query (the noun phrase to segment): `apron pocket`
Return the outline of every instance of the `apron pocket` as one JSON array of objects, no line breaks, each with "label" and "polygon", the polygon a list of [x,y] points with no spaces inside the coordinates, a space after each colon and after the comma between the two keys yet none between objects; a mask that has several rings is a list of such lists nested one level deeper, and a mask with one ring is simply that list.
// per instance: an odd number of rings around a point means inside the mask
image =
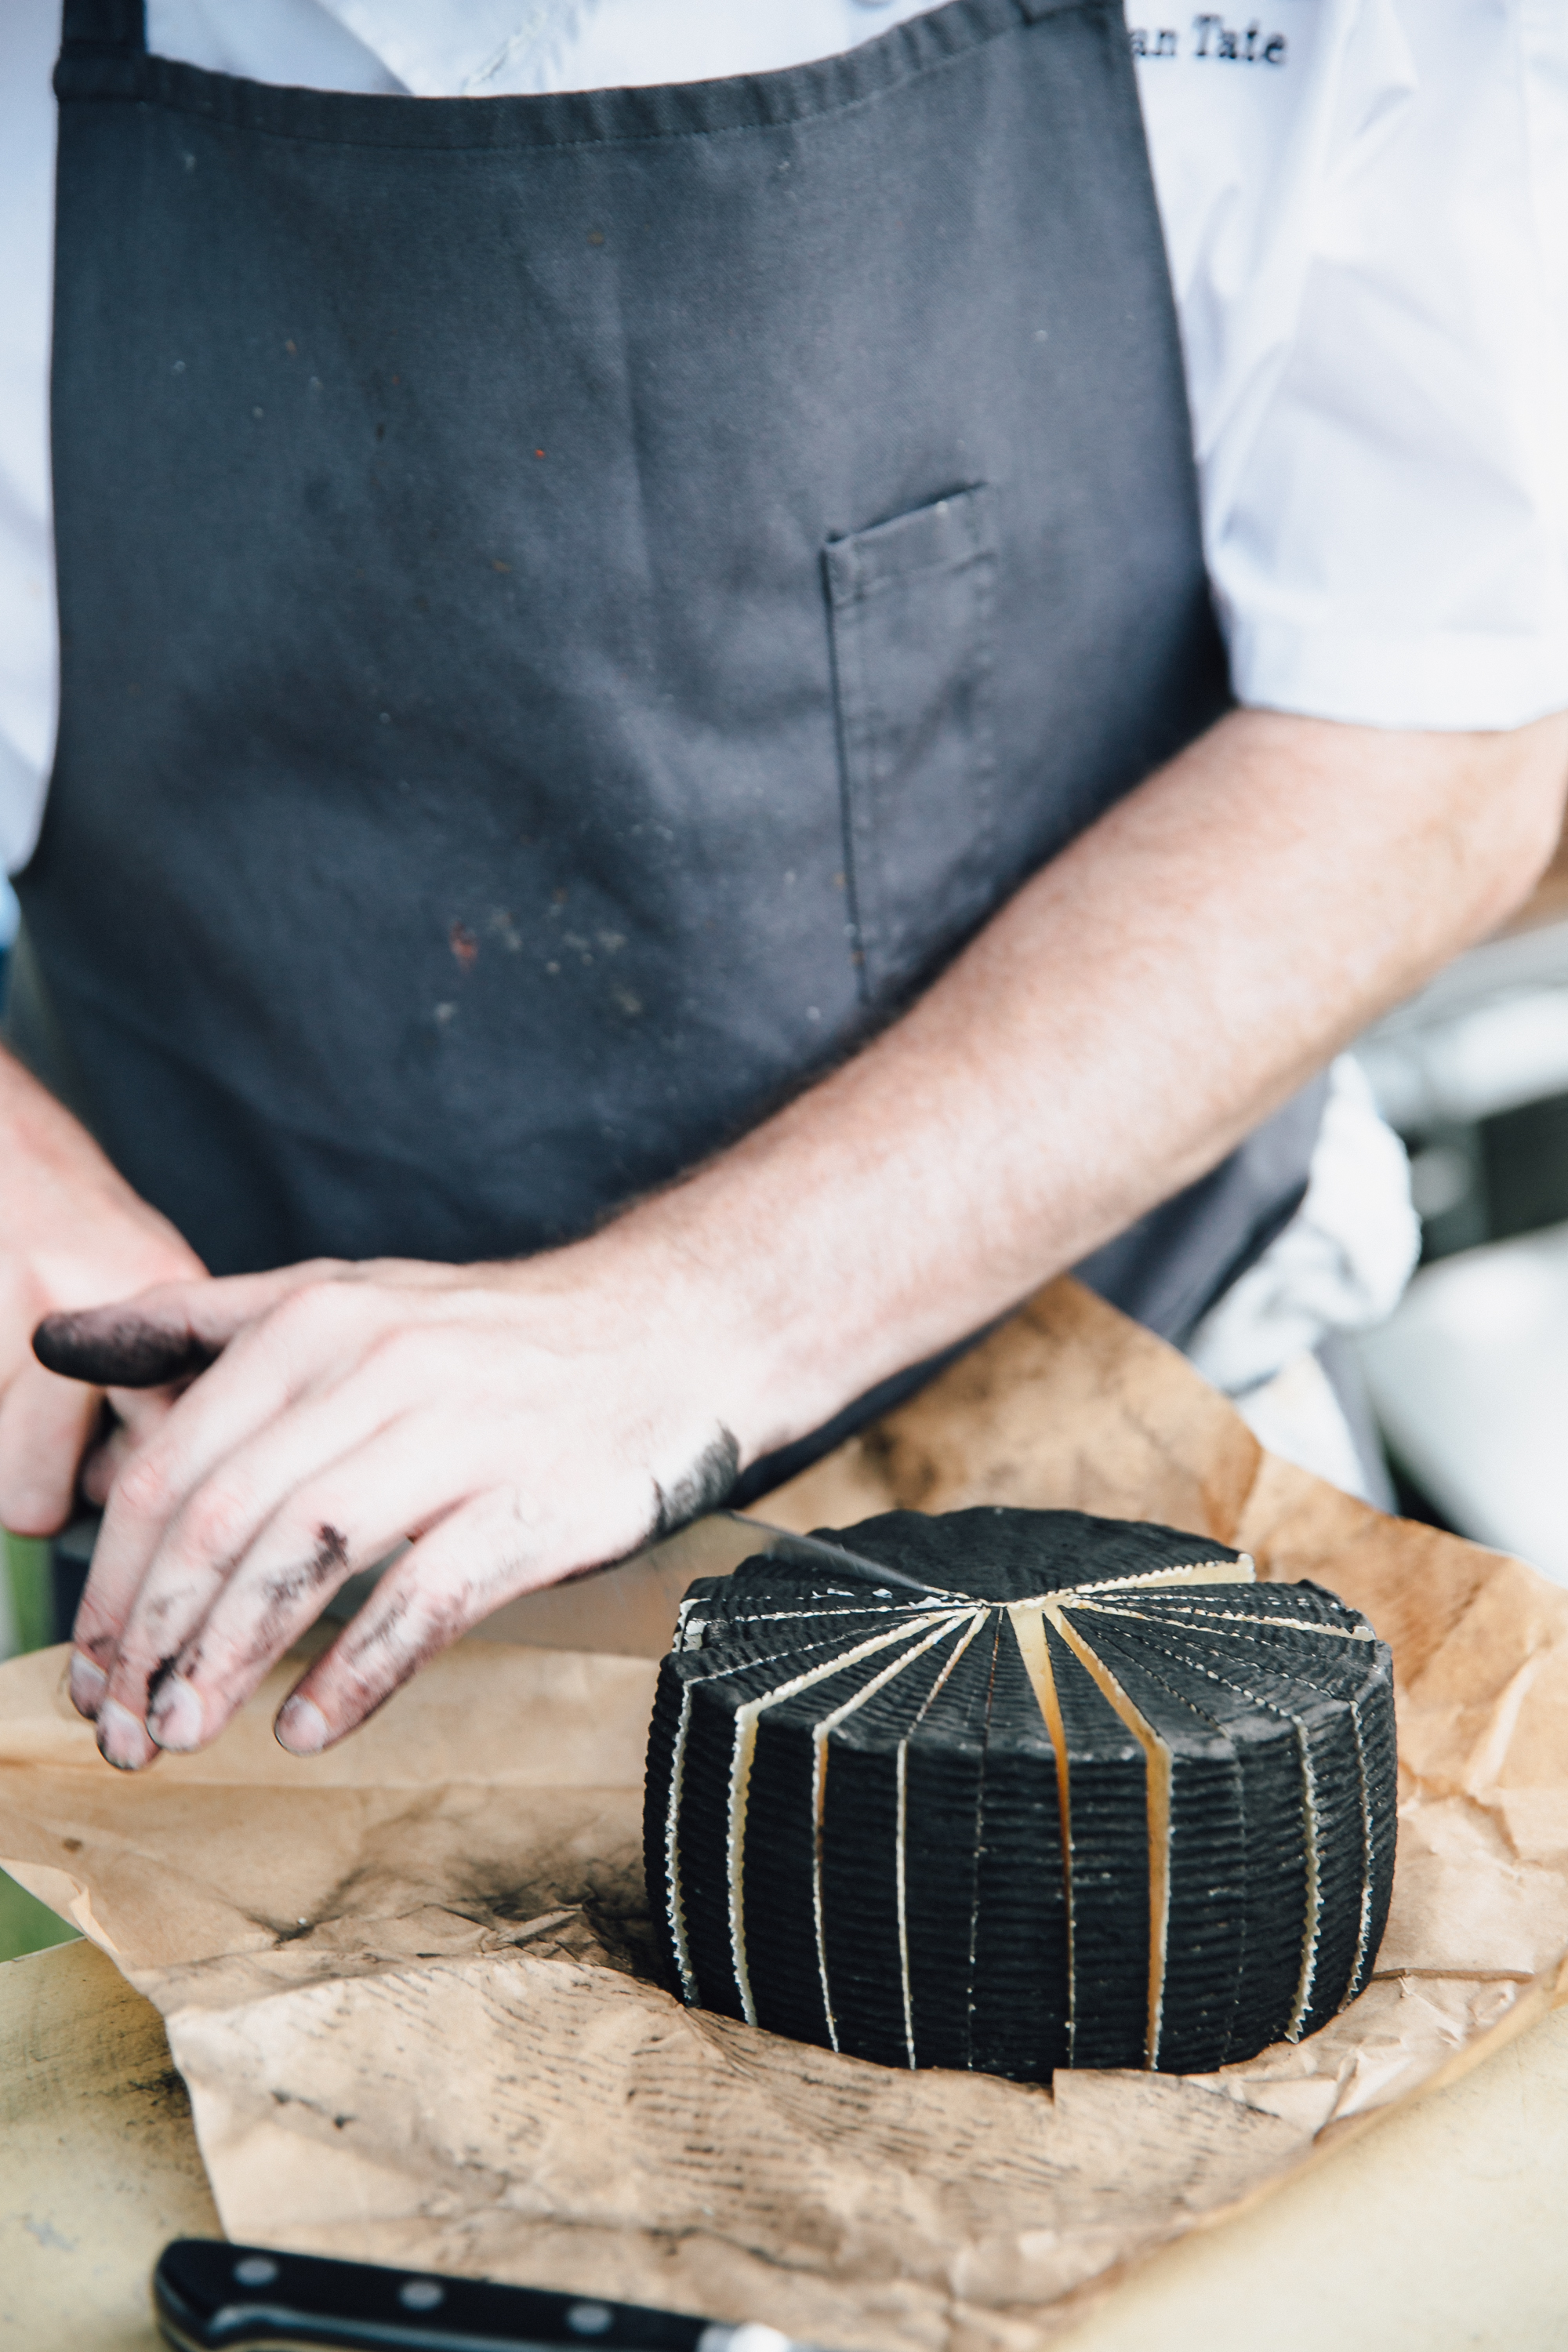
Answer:
[{"label": "apron pocket", "polygon": [[826,545],[824,561],[831,627],[851,912],[863,997],[876,1003],[903,992],[958,947],[989,911],[994,891],[991,853],[993,768],[991,617],[996,562],[991,492],[979,484]]}]

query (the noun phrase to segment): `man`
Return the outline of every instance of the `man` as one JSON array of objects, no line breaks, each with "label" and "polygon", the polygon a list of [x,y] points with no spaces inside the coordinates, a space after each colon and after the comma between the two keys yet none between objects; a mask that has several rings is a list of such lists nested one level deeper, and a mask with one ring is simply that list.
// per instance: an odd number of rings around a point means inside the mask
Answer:
[{"label": "man", "polygon": [[[1558,835],[1568,743],[1561,487],[1545,424],[1559,354],[1534,346],[1539,77],[1490,11],[1285,0],[1279,26],[1144,27],[1136,47],[1165,209],[1166,260],[1120,12],[1096,0],[963,0],[945,8],[475,10],[460,27],[393,0],[151,10],[104,1],[67,10],[53,346],[62,667],[59,738],[43,832],[25,874],[20,1049],[5,1069],[7,1309],[0,1516],[24,1532],[58,1525],[79,1476],[109,1504],[71,1670],[73,1695],[121,1768],[207,1741],[346,1574],[416,1538],[281,1710],[283,1744],[311,1753],[353,1727],[430,1653],[512,1593],[603,1560],[807,1453],[1069,1264],[1158,1328],[1184,1337],[1289,1221],[1308,1177],[1325,1060],[1525,895]],[[1206,578],[1171,281],[1176,284],[1204,481]]]}]

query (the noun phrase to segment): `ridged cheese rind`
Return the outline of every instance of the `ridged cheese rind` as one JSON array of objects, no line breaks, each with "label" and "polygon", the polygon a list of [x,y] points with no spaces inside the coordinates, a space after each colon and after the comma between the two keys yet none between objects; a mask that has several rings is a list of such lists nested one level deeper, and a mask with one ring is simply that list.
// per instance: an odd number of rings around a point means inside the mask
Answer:
[{"label": "ridged cheese rind", "polygon": [[649,1741],[644,1851],[655,1934],[670,1981],[689,2002],[882,2064],[971,2068],[1034,2082],[1068,2065],[1205,2072],[1324,2025],[1368,1981],[1386,1917],[1394,1861],[1395,1752],[1391,1658],[1363,1619],[1314,1585],[1257,1584],[1245,1556],[1182,1531],[1071,1513],[979,1510],[934,1517],[894,1513],[843,1533],[849,1549],[927,1584],[927,1594],[764,1556],[692,1587],[658,1687]]}]

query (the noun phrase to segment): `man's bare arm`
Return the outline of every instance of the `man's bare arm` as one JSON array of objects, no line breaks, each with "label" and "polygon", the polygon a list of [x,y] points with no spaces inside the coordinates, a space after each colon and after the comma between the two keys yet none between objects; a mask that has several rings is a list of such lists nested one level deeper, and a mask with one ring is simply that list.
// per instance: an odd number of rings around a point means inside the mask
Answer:
[{"label": "man's bare arm", "polygon": [[[766,1442],[810,1429],[853,1394],[980,1325],[1206,1171],[1377,1015],[1412,992],[1457,952],[1494,930],[1524,899],[1557,845],[1568,778],[1568,714],[1505,735],[1399,734],[1250,710],[1233,714],[1118,806],[1027,884],[910,1013],[865,1053],[651,1210],[701,1265],[723,1248],[749,1313],[788,1336],[769,1381],[789,1410]],[[791,1307],[799,1300],[830,1301],[830,1345]]]},{"label": "man's bare arm", "polygon": [[117,1480],[81,1619],[74,1687],[111,1761],[135,1767],[162,1745],[188,1748],[210,1738],[342,1579],[413,1528],[419,1538],[283,1708],[279,1736],[307,1751],[343,1735],[433,1652],[509,1596],[629,1549],[723,1472],[810,1430],[879,1379],[973,1329],[1209,1167],[1374,1015],[1504,919],[1526,894],[1557,841],[1568,763],[1568,717],[1503,736],[1403,736],[1257,712],[1234,714],[1120,805],[1019,893],[916,1006],[856,1058],[726,1153],[585,1242],[519,1265],[321,1267],[167,1289],[142,1302],[149,1327],[195,1332],[226,1351],[154,1429]]}]

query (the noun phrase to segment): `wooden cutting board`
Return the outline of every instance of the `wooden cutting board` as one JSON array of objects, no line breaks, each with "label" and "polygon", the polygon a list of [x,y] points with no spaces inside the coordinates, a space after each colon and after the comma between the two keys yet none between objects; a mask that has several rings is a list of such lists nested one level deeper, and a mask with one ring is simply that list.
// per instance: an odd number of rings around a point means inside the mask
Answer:
[{"label": "wooden cutting board", "polygon": [[[1327,2156],[1254,2210],[1177,2243],[1116,2288],[1077,2331],[1061,2340],[1061,2352],[1561,2352],[1568,2286],[1568,2010],[1561,2009],[1464,2079]],[[0,2344],[17,2352],[156,2352],[146,2285],[157,2252],[174,2235],[219,2233],[179,2078],[172,2069],[160,2018],[94,1946],[79,1942],[0,1966]]]}]

